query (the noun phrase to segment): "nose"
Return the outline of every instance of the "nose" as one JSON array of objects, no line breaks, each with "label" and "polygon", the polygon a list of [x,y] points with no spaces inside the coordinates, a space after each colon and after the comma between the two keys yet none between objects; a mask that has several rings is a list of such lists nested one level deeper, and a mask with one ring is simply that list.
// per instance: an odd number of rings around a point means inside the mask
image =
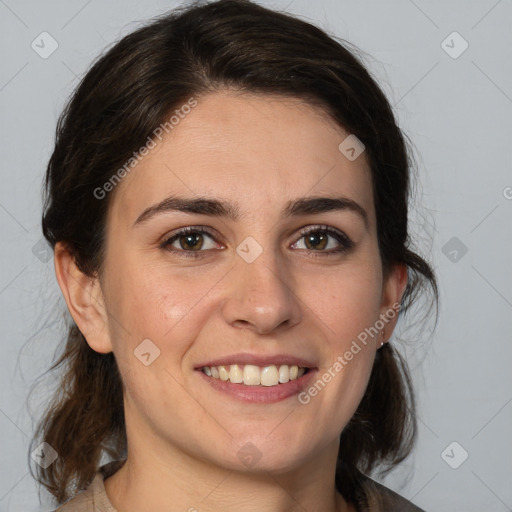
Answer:
[{"label": "nose", "polygon": [[267,334],[275,331],[279,328],[289,328],[299,323],[302,318],[301,302],[293,285],[293,277],[277,254],[270,251],[264,251],[257,259],[249,263],[237,255],[234,266],[230,273],[230,284],[226,291],[226,298],[223,303],[222,313],[226,322],[236,328],[248,328],[259,334]]}]

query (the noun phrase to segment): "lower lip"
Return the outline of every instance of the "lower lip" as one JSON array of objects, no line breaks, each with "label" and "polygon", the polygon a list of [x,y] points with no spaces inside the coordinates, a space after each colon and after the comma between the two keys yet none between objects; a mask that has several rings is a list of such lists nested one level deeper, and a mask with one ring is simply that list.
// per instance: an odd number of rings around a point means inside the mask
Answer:
[{"label": "lower lip", "polygon": [[282,384],[281,383],[274,386],[250,386],[242,384],[237,384],[207,376],[202,370],[196,370],[205,381],[216,390],[227,394],[240,401],[254,403],[275,403],[297,395],[309,386],[311,381],[316,373],[316,369],[311,369],[300,377]]}]

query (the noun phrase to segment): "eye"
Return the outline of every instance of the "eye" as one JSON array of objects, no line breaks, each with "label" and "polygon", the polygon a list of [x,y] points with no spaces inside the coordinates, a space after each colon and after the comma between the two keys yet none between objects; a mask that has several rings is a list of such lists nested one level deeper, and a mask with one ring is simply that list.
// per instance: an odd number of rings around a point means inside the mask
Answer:
[{"label": "eye", "polygon": [[[319,253],[325,256],[347,252],[356,245],[342,232],[329,226],[320,225],[318,226],[311,226],[300,231],[301,238],[290,247],[296,249],[304,249],[312,253]],[[190,226],[179,230],[163,241],[159,247],[179,256],[192,257],[200,257],[208,250],[219,249],[214,237],[206,228]],[[300,247],[300,240],[304,239],[304,247]],[[210,242],[204,241],[209,238]]]},{"label": "eye", "polygon": [[[337,254],[348,251],[354,247],[352,240],[342,232],[329,226],[321,225],[317,226],[311,226],[300,231],[301,237],[292,247],[300,249],[304,249],[313,252],[319,252],[325,255]],[[303,238],[304,240],[304,247],[297,247],[297,246]]]},{"label": "eye", "polygon": [[163,241],[160,247],[170,252],[188,257],[197,257],[201,255],[198,253],[217,248],[216,244],[205,242],[205,238],[209,238],[212,242],[214,240],[213,235],[208,232],[205,228],[190,226],[182,229],[176,232],[171,236]]}]

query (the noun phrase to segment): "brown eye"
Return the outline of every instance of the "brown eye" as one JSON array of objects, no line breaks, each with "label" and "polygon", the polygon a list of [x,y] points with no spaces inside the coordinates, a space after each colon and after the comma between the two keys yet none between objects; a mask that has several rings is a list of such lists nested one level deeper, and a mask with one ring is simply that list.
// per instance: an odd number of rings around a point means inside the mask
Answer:
[{"label": "brown eye", "polygon": [[324,232],[318,231],[311,233],[304,236],[305,242],[306,240],[306,245],[308,249],[323,249],[327,246],[328,242],[329,235],[326,235]]},{"label": "brown eye", "polygon": [[313,252],[318,252],[327,255],[335,254],[345,252],[351,249],[355,244],[342,232],[328,226],[315,226],[301,230],[301,240],[304,239],[304,247],[296,247],[301,242],[299,241],[294,244],[294,248],[303,249]]},{"label": "brown eye", "polygon": [[198,257],[209,250],[218,248],[212,235],[203,228],[188,227],[178,231],[168,238],[164,240],[160,247],[172,253],[182,256]]},{"label": "brown eye", "polygon": [[204,236],[199,233],[188,233],[186,234],[179,235],[178,240],[182,249],[187,250],[196,250],[201,248],[204,242],[202,237]]}]

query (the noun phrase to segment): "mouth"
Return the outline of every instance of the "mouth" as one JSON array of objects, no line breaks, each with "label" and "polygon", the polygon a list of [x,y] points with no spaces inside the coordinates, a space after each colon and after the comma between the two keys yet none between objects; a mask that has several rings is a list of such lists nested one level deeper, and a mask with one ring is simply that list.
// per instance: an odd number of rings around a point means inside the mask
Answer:
[{"label": "mouth", "polygon": [[260,365],[254,364],[219,364],[226,361],[219,361],[201,365],[195,368],[195,372],[207,386],[220,396],[235,400],[239,402],[258,404],[264,404],[276,403],[297,396],[311,384],[318,369],[312,365],[304,366],[309,362],[288,357],[288,362],[297,364],[283,364],[285,361],[270,363],[266,357],[263,361],[259,359]]},{"label": "mouth", "polygon": [[310,368],[302,366],[282,364],[280,365],[273,364],[264,366],[259,366],[251,364],[242,365],[238,364],[230,364],[232,365],[204,366],[198,369],[211,378],[244,386],[272,387],[279,386],[298,379],[309,372]]}]

